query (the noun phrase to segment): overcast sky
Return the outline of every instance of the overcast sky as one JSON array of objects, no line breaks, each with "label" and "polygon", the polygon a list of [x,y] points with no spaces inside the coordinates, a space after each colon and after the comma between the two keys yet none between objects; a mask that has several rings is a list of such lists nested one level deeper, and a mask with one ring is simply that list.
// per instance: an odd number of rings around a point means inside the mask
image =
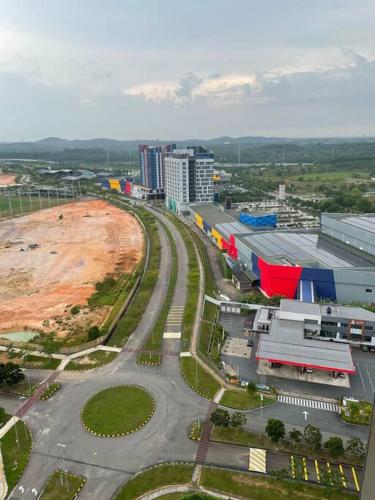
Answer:
[{"label": "overcast sky", "polygon": [[164,139],[207,138],[224,135],[310,136],[375,135],[375,0],[23,0],[0,0],[0,141],[33,140],[49,136],[72,138],[108,137],[121,139],[154,138]]}]

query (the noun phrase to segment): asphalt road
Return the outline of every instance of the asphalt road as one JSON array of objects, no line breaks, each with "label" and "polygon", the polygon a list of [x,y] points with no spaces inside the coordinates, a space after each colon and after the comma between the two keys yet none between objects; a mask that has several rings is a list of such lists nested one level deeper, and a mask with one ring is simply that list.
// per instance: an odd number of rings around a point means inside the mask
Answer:
[{"label": "asphalt road", "polygon": [[[198,443],[188,439],[188,430],[193,420],[205,418],[209,403],[190,389],[181,376],[179,356],[164,356],[162,366],[154,368],[136,364],[136,353],[123,351],[112,364],[86,373],[62,372],[57,379],[64,385],[49,401],[35,403],[25,418],[33,433],[34,445],[30,461],[19,483],[26,489],[22,496],[18,490],[10,497],[28,500],[36,498],[31,490],[35,488],[39,495],[49,475],[57,468],[65,468],[70,472],[86,477],[87,481],[80,494],[81,499],[109,499],[119,487],[141,469],[160,462],[174,460],[194,461]],[[86,401],[98,391],[118,384],[138,384],[150,390],[156,402],[156,411],[149,423],[138,432],[122,438],[101,438],[93,436],[83,428],[80,419],[80,412]],[[151,330],[166,294],[170,270],[170,252],[169,243],[164,231],[160,229],[162,253],[158,281],[141,321],[127,344],[127,348],[138,349]],[[300,425],[302,408],[290,407],[287,411],[281,403],[262,410],[262,416],[255,410],[249,414],[247,428],[263,430],[266,420],[272,416],[278,415],[295,426]],[[170,228],[176,242],[179,262],[179,272],[173,303],[183,305],[186,295],[187,256],[185,247],[179,233],[165,217],[157,213]],[[337,421],[330,423],[326,412],[321,411],[318,416],[311,415],[311,424],[315,418],[327,421],[327,431],[336,433]],[[217,445],[211,443],[209,451],[209,463],[216,463],[223,456]],[[0,396],[0,404],[12,411],[15,407],[9,396]],[[179,350],[179,340],[168,340],[164,346],[165,350]],[[234,461],[229,452],[225,465],[230,465]],[[348,426],[347,435],[356,435],[357,429],[351,432],[352,426]],[[66,448],[59,447],[58,443],[65,444]]]}]

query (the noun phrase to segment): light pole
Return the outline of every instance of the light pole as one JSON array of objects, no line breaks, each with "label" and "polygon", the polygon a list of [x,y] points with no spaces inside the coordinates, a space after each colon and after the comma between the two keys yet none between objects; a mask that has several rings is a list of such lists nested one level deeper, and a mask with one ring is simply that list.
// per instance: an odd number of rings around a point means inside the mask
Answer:
[{"label": "light pole", "polygon": [[25,363],[26,376],[28,381],[29,393],[30,396],[31,394],[31,388],[30,375],[27,366],[27,359],[28,353],[26,353],[21,356],[21,359],[24,359]]},{"label": "light pole", "polygon": [[[65,477],[66,489],[68,492],[68,484],[67,471],[65,465],[65,454],[66,444],[61,443],[57,443],[57,446],[61,447],[63,451],[62,450],[63,468],[63,472],[65,473]],[[63,476],[61,476],[61,483],[63,487]]]}]

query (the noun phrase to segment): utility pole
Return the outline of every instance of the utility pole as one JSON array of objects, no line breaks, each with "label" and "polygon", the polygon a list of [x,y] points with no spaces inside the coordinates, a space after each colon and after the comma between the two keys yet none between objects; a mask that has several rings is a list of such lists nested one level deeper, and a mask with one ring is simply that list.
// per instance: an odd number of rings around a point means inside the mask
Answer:
[{"label": "utility pole", "polygon": [[[57,446],[61,447],[63,451],[62,450],[63,468],[63,472],[65,473],[65,477],[66,489],[68,492],[68,484],[67,471],[65,465],[65,454],[66,444],[61,443],[57,443]],[[61,478],[61,483],[63,486],[62,476]]]}]

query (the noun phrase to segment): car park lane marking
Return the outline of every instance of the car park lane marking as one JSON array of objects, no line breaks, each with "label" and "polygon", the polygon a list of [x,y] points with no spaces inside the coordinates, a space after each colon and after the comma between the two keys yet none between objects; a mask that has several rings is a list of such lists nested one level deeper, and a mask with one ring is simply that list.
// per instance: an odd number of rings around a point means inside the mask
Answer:
[{"label": "car park lane marking", "polygon": [[363,365],[365,366],[365,369],[367,373],[369,380],[372,390],[373,394],[375,391],[374,387],[369,371],[367,365]]},{"label": "car park lane marking", "polygon": [[294,480],[296,476],[295,469],[295,463],[293,455],[292,454],[290,458],[291,462],[291,473]]},{"label": "car park lane marking", "polygon": [[343,488],[347,488],[347,485],[345,476],[342,465],[340,464],[339,463],[339,468],[342,481],[343,486],[345,487]]},{"label": "car park lane marking", "polygon": [[365,386],[361,370],[360,371],[360,366],[358,362],[357,361],[357,366],[358,372],[360,376],[361,381],[364,391],[366,391],[366,386]]},{"label": "car park lane marking", "polygon": [[302,459],[303,468],[304,478],[307,482],[308,480],[308,475],[306,463],[306,459],[304,456]]},{"label": "car park lane marking", "polygon": [[278,402],[288,404],[316,409],[334,412],[338,413],[339,411],[338,405],[333,403],[322,401],[310,399],[305,399],[279,394],[278,397]]},{"label": "car park lane marking", "polygon": [[314,460],[316,473],[317,481],[320,482],[320,474],[318,462],[316,459]]},{"label": "car park lane marking", "polygon": [[355,468],[354,467],[350,468],[352,469],[352,473],[355,485],[357,491],[360,491],[360,489],[357,475],[355,471]]}]

